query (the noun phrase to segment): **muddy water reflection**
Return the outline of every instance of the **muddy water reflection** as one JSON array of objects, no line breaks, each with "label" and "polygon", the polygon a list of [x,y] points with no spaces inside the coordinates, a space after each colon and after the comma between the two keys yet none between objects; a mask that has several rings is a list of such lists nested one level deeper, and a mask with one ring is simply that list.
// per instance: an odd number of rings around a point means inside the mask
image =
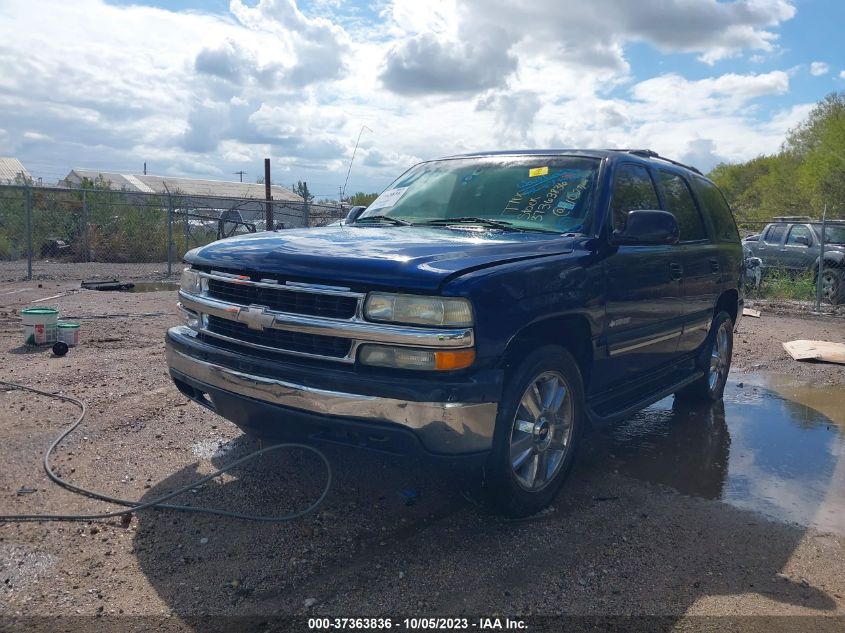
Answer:
[{"label": "muddy water reflection", "polygon": [[794,385],[785,377],[738,375],[727,387],[724,401],[710,407],[686,405],[667,398],[617,426],[593,434],[588,442],[587,459],[599,454],[622,474],[669,486],[685,494],[716,499],[778,519],[845,533],[845,390],[840,387],[823,388]]}]

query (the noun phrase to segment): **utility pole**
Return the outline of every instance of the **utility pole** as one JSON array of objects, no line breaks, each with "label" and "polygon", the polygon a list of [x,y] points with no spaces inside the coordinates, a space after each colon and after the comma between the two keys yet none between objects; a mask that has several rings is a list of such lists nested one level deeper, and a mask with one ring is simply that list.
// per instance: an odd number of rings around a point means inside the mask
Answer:
[{"label": "utility pole", "polygon": [[241,184],[243,181],[243,177],[246,172],[244,170],[240,170],[232,173],[239,176]]},{"label": "utility pole", "polygon": [[274,227],[271,189],[271,175],[270,158],[264,158],[264,167],[265,175],[264,179],[265,185],[266,211],[265,221],[266,226],[266,230],[273,230]]},{"label": "utility pole", "polygon": [[143,165],[143,174],[146,175],[147,175],[147,165],[146,160]]}]

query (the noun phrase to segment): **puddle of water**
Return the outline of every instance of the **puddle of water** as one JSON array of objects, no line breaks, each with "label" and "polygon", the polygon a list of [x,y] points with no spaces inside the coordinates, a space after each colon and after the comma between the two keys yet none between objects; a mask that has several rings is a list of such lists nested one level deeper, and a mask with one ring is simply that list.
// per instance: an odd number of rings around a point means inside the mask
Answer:
[{"label": "puddle of water", "polygon": [[125,289],[124,291],[133,293],[148,292],[169,291],[178,290],[180,286],[179,282],[171,281],[159,281],[157,282],[134,282],[134,285],[130,288]]},{"label": "puddle of water", "polygon": [[593,434],[588,451],[599,450],[601,455],[609,455],[612,467],[628,476],[670,486],[682,493],[712,499],[719,499],[735,506],[759,512],[773,518],[845,534],[845,390],[840,386],[818,387],[792,384],[787,378],[753,375],[738,375],[728,385],[723,401],[710,406],[688,405],[667,398],[613,428]]}]

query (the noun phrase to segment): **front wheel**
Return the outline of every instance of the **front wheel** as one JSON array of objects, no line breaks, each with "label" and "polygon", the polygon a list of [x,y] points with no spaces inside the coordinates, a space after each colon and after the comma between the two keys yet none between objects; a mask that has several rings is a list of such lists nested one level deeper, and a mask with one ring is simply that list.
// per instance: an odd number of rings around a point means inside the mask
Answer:
[{"label": "front wheel", "polygon": [[490,500],[496,510],[512,516],[528,516],[541,510],[550,503],[561,487],[572,465],[581,429],[584,412],[584,391],[582,377],[576,362],[565,349],[555,346],[547,346],[528,354],[510,375],[500,405],[489,464],[487,486]]},{"label": "front wheel", "polygon": [[707,338],[701,351],[698,362],[699,368],[704,370],[704,375],[693,383],[676,393],[676,397],[688,400],[708,402],[715,402],[722,398],[730,369],[732,357],[733,339],[733,322],[728,312],[720,311],[714,318]]}]

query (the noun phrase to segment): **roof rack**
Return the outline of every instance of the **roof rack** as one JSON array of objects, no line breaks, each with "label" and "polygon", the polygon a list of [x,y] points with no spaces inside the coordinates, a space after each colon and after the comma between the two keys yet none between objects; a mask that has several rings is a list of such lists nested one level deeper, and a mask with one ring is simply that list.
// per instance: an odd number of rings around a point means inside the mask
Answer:
[{"label": "roof rack", "polygon": [[792,221],[814,221],[810,216],[802,216],[776,216],[772,219],[775,221],[789,222]]},{"label": "roof rack", "polygon": [[692,171],[700,175],[703,175],[701,171],[695,167],[667,158],[660,155],[655,151],[648,149],[618,149],[612,151],[617,151],[631,154],[647,158],[655,158]]}]

